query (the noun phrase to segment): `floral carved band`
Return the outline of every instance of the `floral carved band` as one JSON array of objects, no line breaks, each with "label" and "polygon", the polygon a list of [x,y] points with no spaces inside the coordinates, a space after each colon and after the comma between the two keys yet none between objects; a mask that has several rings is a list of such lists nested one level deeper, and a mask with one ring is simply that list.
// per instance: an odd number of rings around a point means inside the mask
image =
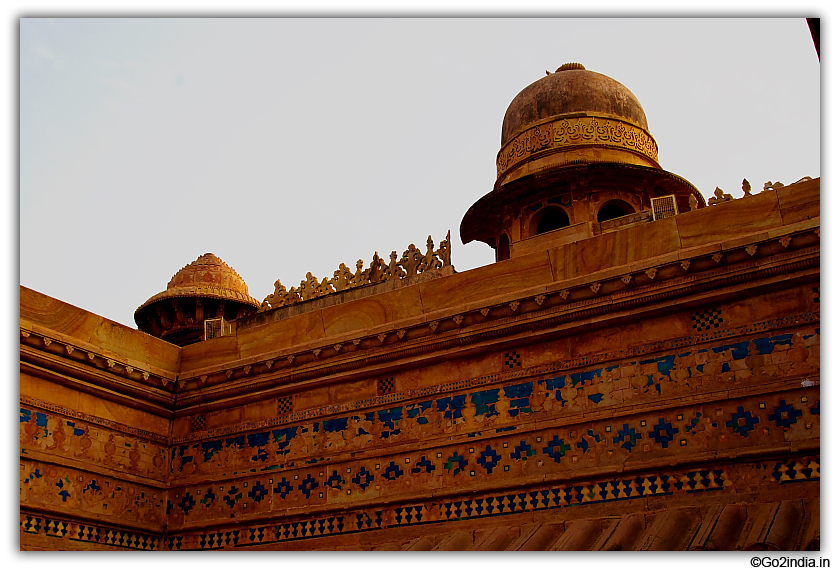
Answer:
[{"label": "floral carved band", "polygon": [[497,175],[500,176],[522,160],[540,152],[557,150],[565,147],[594,146],[624,149],[644,156],[658,163],[658,151],[656,143],[652,136],[643,129],[617,119],[587,116],[559,119],[532,127],[510,141],[500,150],[497,160]]}]

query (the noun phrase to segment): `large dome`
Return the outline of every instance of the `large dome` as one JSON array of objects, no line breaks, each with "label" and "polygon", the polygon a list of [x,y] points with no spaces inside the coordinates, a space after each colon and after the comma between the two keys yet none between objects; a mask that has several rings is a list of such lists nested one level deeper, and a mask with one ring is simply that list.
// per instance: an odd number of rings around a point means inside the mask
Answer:
[{"label": "large dome", "polygon": [[646,116],[640,103],[630,90],[614,79],[585,69],[580,63],[564,64],[554,73],[540,79],[522,90],[509,105],[502,126],[501,148],[497,158],[497,186],[533,173],[587,163],[609,163],[630,164],[659,169],[657,144],[649,132]]},{"label": "large dome", "polygon": [[[586,69],[580,63],[567,63],[523,89],[508,106],[502,126],[501,148],[497,156],[497,177],[493,190],[478,200],[465,214],[460,229],[462,243],[480,240],[497,250],[497,261],[537,248],[529,239],[567,227],[562,239],[574,241],[600,233],[601,223],[651,210],[651,198],[674,195],[680,212],[691,210],[692,196],[702,208],[705,199],[690,182],[663,169],[658,162],[658,146],[648,130],[647,118],[640,102],[630,90],[612,78]],[[541,223],[547,212],[554,212],[550,222]]]},{"label": "large dome", "polygon": [[523,89],[513,100],[507,109],[502,126],[502,145],[533,124],[549,118],[572,113],[597,113],[614,116],[647,130],[648,126],[646,117],[640,102],[630,90],[616,80],[602,74],[587,70],[580,64],[567,64],[562,66],[554,73],[542,78]]}]

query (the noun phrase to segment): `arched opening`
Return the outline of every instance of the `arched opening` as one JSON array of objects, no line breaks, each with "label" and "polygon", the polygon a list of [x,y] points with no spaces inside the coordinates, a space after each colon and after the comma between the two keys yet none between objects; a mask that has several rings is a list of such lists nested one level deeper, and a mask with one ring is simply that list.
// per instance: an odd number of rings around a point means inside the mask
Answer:
[{"label": "arched opening", "polygon": [[571,225],[569,217],[565,210],[557,206],[549,206],[537,212],[531,222],[531,235],[538,235],[562,228]]},{"label": "arched opening", "polygon": [[510,241],[507,234],[504,233],[500,236],[497,251],[497,261],[501,261],[506,260],[510,258]]},{"label": "arched opening", "polygon": [[635,213],[635,212],[632,206],[626,202],[620,200],[617,200],[606,203],[599,211],[597,217],[598,222],[603,222]]}]

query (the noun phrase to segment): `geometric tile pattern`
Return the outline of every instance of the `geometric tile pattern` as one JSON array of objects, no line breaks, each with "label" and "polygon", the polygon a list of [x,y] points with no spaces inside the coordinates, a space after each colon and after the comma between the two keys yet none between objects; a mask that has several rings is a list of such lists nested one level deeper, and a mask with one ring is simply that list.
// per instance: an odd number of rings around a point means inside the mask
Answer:
[{"label": "geometric tile pattern", "polygon": [[[222,531],[209,535],[181,535],[178,542],[168,541],[171,550],[184,548],[211,549],[242,547],[292,541],[318,537],[379,530],[384,528],[413,526],[442,521],[475,519],[601,503],[720,491],[737,485],[729,470],[758,470],[766,475],[759,476],[767,485],[803,481],[819,481],[819,456],[798,459],[783,463],[723,465],[702,469],[678,469],[659,472],[547,485],[496,493],[472,495],[458,499],[448,498],[431,500],[421,504],[404,505],[357,511],[346,511],[334,516],[323,515],[266,526],[255,526],[242,531]],[[485,449],[488,465],[494,460],[494,451]]]},{"label": "geometric tile pattern", "polygon": [[[535,366],[528,369],[510,369],[506,372],[471,378],[465,378],[392,394],[311,409],[283,417],[237,425],[231,425],[208,430],[207,436],[227,434],[240,430],[249,430],[264,426],[269,426],[348,411],[352,411],[372,406],[436,394],[440,394],[469,387],[477,387],[521,377],[524,370],[529,376],[537,376],[630,357],[637,357],[666,350],[681,349],[714,340],[798,326],[819,321],[819,313],[809,312],[771,320],[758,322],[730,329],[718,329],[700,334],[633,346],[621,350],[606,352]],[[172,436],[173,445],[197,440],[197,435]],[[21,396],[21,402],[25,403],[27,399]],[[787,337],[791,335],[781,335],[775,338]],[[726,345],[722,348],[736,345]]]},{"label": "geometric tile pattern", "polygon": [[190,417],[190,427],[192,432],[196,432],[204,430],[206,426],[206,415],[202,414],[201,414]]},{"label": "geometric tile pattern", "polygon": [[21,513],[20,518],[20,527],[23,532],[30,534],[41,534],[50,537],[67,539],[71,541],[97,543],[111,546],[122,547],[127,549],[152,551],[157,549],[159,539],[155,536],[133,531],[110,529],[100,525],[92,525],[60,520],[52,517],[39,516]]},{"label": "geometric tile pattern", "polygon": [[772,475],[775,480],[782,484],[806,481],[820,480],[820,464],[819,457],[816,458],[791,460],[784,463],[777,463],[774,465]]},{"label": "geometric tile pattern", "polygon": [[697,331],[702,332],[715,328],[719,328],[724,321],[721,310],[718,308],[709,308],[696,312],[692,317],[692,322],[693,326]]},{"label": "geometric tile pattern", "polygon": [[393,394],[395,391],[395,386],[394,377],[387,377],[378,379],[377,384],[377,394],[381,396],[389,394]]},{"label": "geometric tile pattern", "polygon": [[287,396],[278,398],[277,403],[277,415],[282,416],[293,412],[293,408],[292,396]]},{"label": "geometric tile pattern", "polygon": [[[405,479],[423,478],[435,473],[437,485],[448,486],[447,478],[477,477],[487,483],[519,477],[510,470],[519,469],[527,462],[532,476],[542,473],[554,477],[575,471],[574,463],[584,467],[596,458],[600,468],[619,467],[632,457],[649,453],[700,454],[724,452],[740,445],[743,437],[756,445],[774,445],[790,441],[795,429],[798,437],[809,437],[806,423],[819,426],[819,417],[808,407],[797,408],[787,401],[815,400],[818,389],[812,387],[770,395],[752,396],[721,404],[699,405],[626,416],[619,421],[607,418],[583,423],[510,434],[503,432],[474,443],[445,443],[416,456],[409,451],[357,461],[331,463],[328,469],[304,465],[286,466],[280,486],[269,474],[253,475],[237,484],[252,489],[260,489],[261,512],[292,509],[318,498],[327,501],[338,491],[356,496],[375,486],[377,493],[393,495],[405,488]],[[232,488],[226,504],[199,506],[187,496],[200,489],[190,486],[174,490],[171,507],[183,514],[185,521],[232,517],[239,507],[234,494],[243,492]],[[249,512],[258,505],[249,503]],[[685,482],[692,490],[695,483]]]},{"label": "geometric tile pattern", "polygon": [[522,363],[521,357],[519,353],[515,351],[511,351],[504,354],[504,365],[511,369],[523,366]]},{"label": "geometric tile pattern", "polygon": [[[178,446],[171,468],[174,474],[182,472],[187,463],[206,463],[225,450],[255,448],[252,454],[228,454],[228,468],[253,467],[256,462],[262,470],[271,467],[270,458],[275,459],[277,465],[333,449],[333,441],[327,437],[336,433],[340,446],[358,448],[388,444],[406,434],[429,436],[441,433],[446,420],[455,420],[451,428],[467,432],[492,425],[496,429],[512,424],[519,413],[553,416],[562,410],[581,411],[661,397],[674,397],[702,386],[738,384],[751,378],[752,371],[743,365],[748,358],[759,361],[784,363],[787,352],[804,342],[816,347],[820,333],[817,329],[814,334],[785,334],[772,337],[755,337],[702,349],[595,367],[554,377],[425,400],[389,408],[336,417],[320,422],[287,425],[272,430]],[[658,418],[651,418],[651,427],[616,425],[617,432],[592,435],[614,441],[628,451],[633,450],[642,436],[651,438],[663,448],[678,443],[671,418],[657,427]],[[744,410],[743,415],[722,419],[721,426],[729,421],[738,436],[746,437],[757,427],[753,417],[757,410]],[[785,410],[779,412],[779,419],[765,417],[761,425],[768,421],[780,426],[797,413]],[[463,422],[466,405],[473,406],[472,428]],[[615,388],[608,394],[601,386],[619,386],[620,381],[625,387],[617,397]],[[806,375],[810,375],[813,364],[801,364]],[[803,374],[789,366],[783,374]],[[593,442],[581,441],[570,445],[589,446]],[[274,447],[274,451],[261,451],[266,445]],[[573,400],[568,399],[572,391],[579,393]],[[308,437],[306,449],[300,440]]]}]

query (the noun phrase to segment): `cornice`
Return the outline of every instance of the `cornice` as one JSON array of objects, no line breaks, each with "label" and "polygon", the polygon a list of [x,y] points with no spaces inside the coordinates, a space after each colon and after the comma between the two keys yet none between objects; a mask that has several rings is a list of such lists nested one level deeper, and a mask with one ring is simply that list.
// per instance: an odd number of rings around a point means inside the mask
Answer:
[{"label": "cornice", "polygon": [[130,406],[166,418],[170,417],[174,399],[170,393],[129,381],[104,371],[78,363],[27,345],[22,345],[20,351],[20,371],[25,373],[112,401]]}]

